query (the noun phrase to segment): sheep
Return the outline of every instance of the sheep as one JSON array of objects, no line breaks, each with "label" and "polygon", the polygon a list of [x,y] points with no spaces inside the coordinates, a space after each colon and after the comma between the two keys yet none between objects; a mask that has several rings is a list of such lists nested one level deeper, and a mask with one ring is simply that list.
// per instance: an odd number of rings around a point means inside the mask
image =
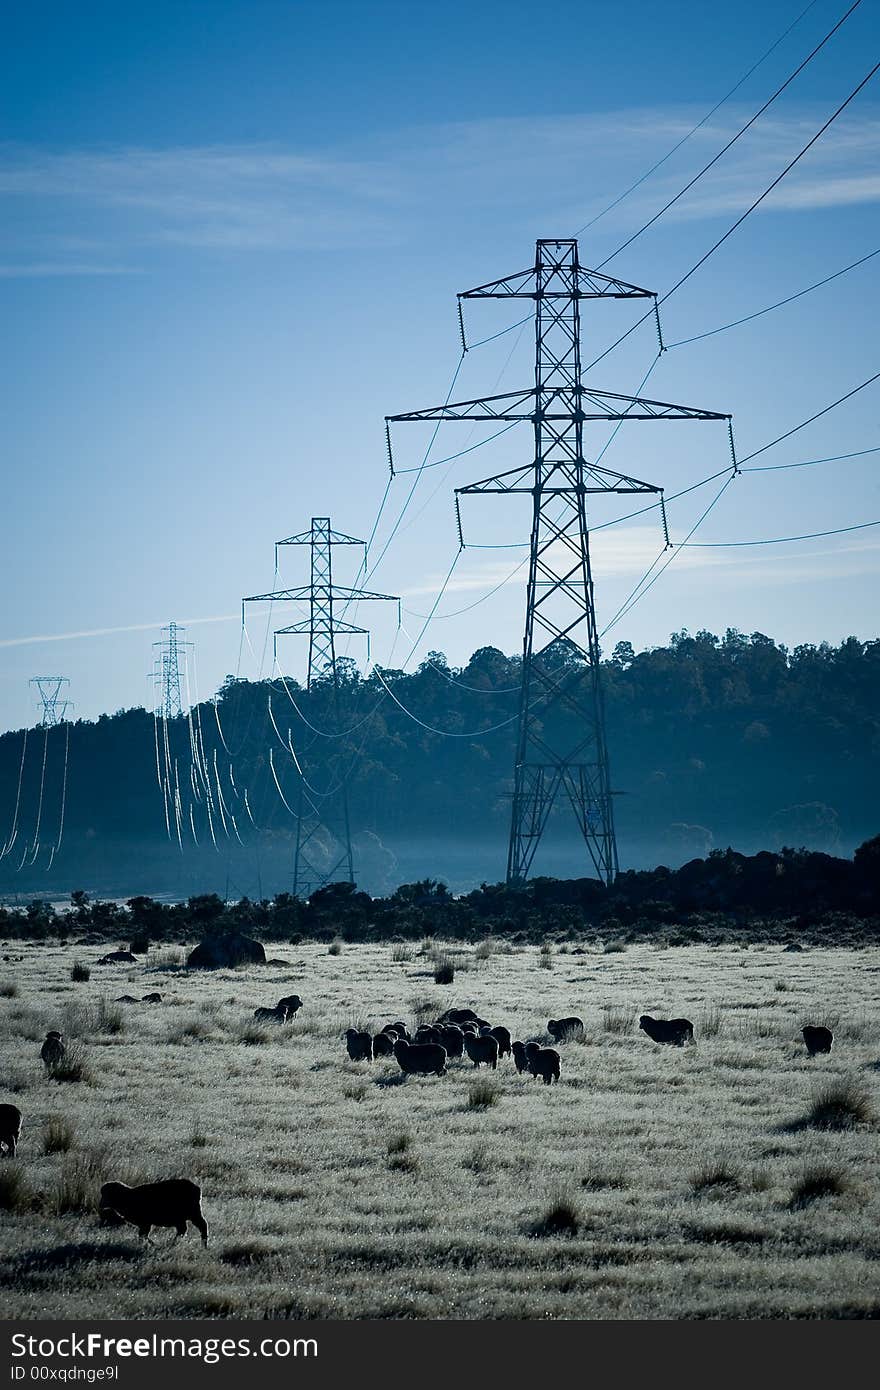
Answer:
[{"label": "sheep", "polygon": [[511,1035],[509,1031],[506,1027],[498,1025],[490,1028],[485,1028],[481,1030],[482,1036],[491,1036],[495,1038],[498,1043],[498,1054],[500,1059],[511,1053]]},{"label": "sheep", "polygon": [[253,1011],[253,1018],[259,1022],[263,1022],[283,1024],[287,1021],[288,1014],[288,1010],[286,1005],[282,1003],[273,1008],[263,1007],[259,1007]]},{"label": "sheep", "polygon": [[347,1051],[349,1058],[353,1061],[373,1061],[373,1039],[369,1033],[352,1028],[348,1028],[345,1033]]},{"label": "sheep", "polygon": [[275,1007],[279,1009],[283,1006],[285,1007],[289,1016],[293,1017],[302,1006],[302,1001],[299,996],[295,995],[286,996],[278,1000]]},{"label": "sheep", "polygon": [[403,1072],[407,1075],[417,1073],[442,1075],[446,1073],[447,1054],[444,1048],[438,1044],[417,1044],[411,1043],[399,1038],[394,1045],[394,1054]]},{"label": "sheep", "polygon": [[112,1181],[101,1185],[99,1211],[104,1220],[112,1213],[137,1227],[141,1237],[149,1242],[151,1227],[176,1227],[177,1239],[185,1235],[188,1220],[200,1231],[204,1247],[208,1245],[208,1227],[201,1210],[201,1190],[198,1184],[184,1178],[177,1178],[134,1186]]},{"label": "sheep", "polygon": [[474,1021],[466,1021],[457,1025],[451,1025],[459,1027],[464,1034],[468,1034],[475,1037],[480,1035],[480,1028]]},{"label": "sheep", "polygon": [[41,1048],[41,1057],[48,1072],[59,1065],[63,1059],[66,1051],[62,1033],[53,1030],[48,1032],[45,1040]]},{"label": "sheep", "polygon": [[467,1008],[461,1009],[452,1008],[445,1011],[436,1021],[437,1025],[448,1024],[460,1025],[465,1024],[475,1024],[477,1028],[492,1026],[472,1010]]},{"label": "sheep", "polygon": [[525,1051],[528,1067],[533,1079],[540,1075],[545,1084],[550,1084],[554,1081],[559,1082],[561,1063],[559,1053],[554,1049],[541,1047],[533,1042],[526,1045]]},{"label": "sheep", "polygon": [[393,1055],[394,1043],[397,1039],[389,1033],[383,1031],[373,1036],[372,1040],[373,1058],[385,1057],[389,1057]]},{"label": "sheep", "polygon": [[440,1029],[434,1026],[428,1026],[424,1025],[417,1028],[413,1041],[417,1044],[431,1043],[434,1044],[442,1044]]},{"label": "sheep", "polygon": [[513,1041],[511,1050],[517,1073],[521,1073],[529,1071],[529,1067],[526,1052],[526,1048],[522,1041]]},{"label": "sheep", "polygon": [[162,1002],[162,997],[161,993],[153,992],[142,996],[142,1002],[153,1004],[157,1004]]},{"label": "sheep", "polygon": [[470,1034],[465,1034],[463,1039],[465,1051],[473,1063],[475,1068],[484,1063],[496,1070],[499,1052],[498,1039],[491,1035],[474,1036]]},{"label": "sheep", "polygon": [[682,1046],[687,1042],[693,1043],[693,1025],[688,1019],[658,1020],[648,1015],[641,1015],[639,1022],[639,1026],[655,1043]]},{"label": "sheep", "polygon": [[123,950],[119,950],[103,955],[97,962],[98,965],[122,963],[132,964],[137,963],[138,958],[129,951]]},{"label": "sheep", "polygon": [[444,1025],[439,1029],[441,1045],[446,1049],[449,1058],[462,1059],[464,1045],[464,1034],[461,1028],[454,1025]]},{"label": "sheep", "polygon": [[114,1002],[132,1004],[139,1002],[137,998],[129,994],[125,994],[117,997]]},{"label": "sheep", "polygon": [[833,1041],[833,1034],[831,1030],[823,1026],[805,1025],[802,1030],[802,1034],[809,1056],[814,1056],[818,1054],[827,1054],[831,1052]]},{"label": "sheep", "polygon": [[556,1042],[561,1042],[573,1037],[583,1037],[584,1031],[584,1023],[582,1019],[576,1016],[571,1016],[559,1020],[549,1019],[547,1029]]},{"label": "sheep", "polygon": [[22,1115],[20,1110],[12,1104],[0,1104],[0,1152],[5,1152],[10,1157],[15,1158],[17,1144],[20,1138],[22,1126]]}]

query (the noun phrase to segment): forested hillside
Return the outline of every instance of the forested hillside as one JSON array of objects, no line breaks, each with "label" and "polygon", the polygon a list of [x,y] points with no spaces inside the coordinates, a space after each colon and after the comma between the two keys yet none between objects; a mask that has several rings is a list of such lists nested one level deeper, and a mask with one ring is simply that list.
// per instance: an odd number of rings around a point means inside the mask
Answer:
[{"label": "forested hillside", "polygon": [[[412,675],[388,670],[362,678],[353,663],[342,662],[338,716],[328,682],[304,692],[295,682],[226,681],[215,700],[166,725],[141,708],[49,730],[29,730],[22,771],[23,730],[0,738],[0,840],[13,845],[0,863],[0,889],[6,894],[66,894],[72,886],[114,894],[214,891],[260,896],[287,888],[301,775],[315,804],[343,778],[347,779],[359,881],[369,892],[387,891],[399,882],[432,875],[459,889],[503,877],[521,660],[485,646],[460,670],[435,652]],[[748,637],[730,629],[725,636],[674,634],[668,646],[637,653],[621,642],[603,665],[608,734],[622,868],[679,863],[729,845],[746,852],[792,846],[845,855],[878,831],[880,769],[880,641],[784,648],[758,632]],[[590,873],[562,813],[552,823],[535,872],[577,877]],[[68,736],[66,798],[62,798],[64,757]],[[571,657],[570,679],[584,678]],[[56,848],[64,799],[62,847]]]}]

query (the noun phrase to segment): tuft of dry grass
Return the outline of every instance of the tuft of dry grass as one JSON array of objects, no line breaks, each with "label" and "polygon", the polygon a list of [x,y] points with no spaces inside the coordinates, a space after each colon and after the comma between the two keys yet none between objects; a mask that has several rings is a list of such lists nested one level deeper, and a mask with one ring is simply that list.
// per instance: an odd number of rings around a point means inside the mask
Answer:
[{"label": "tuft of dry grass", "polygon": [[691,1188],[696,1196],[707,1194],[713,1195],[730,1194],[737,1192],[741,1186],[740,1176],[725,1159],[706,1160],[689,1175],[688,1181]]},{"label": "tuft of dry grass", "polygon": [[18,997],[19,991],[17,984],[11,981],[0,982],[0,998],[6,998],[13,999]]},{"label": "tuft of dry grass", "polygon": [[206,1019],[196,1016],[190,1016],[174,1021],[166,1033],[166,1042],[173,1045],[177,1045],[203,1041],[210,1037],[212,1032],[210,1024]]},{"label": "tuft of dry grass", "polygon": [[12,1213],[32,1210],[34,1198],[22,1166],[16,1159],[0,1163],[0,1210]]},{"label": "tuft of dry grass", "polygon": [[850,1076],[830,1081],[817,1091],[808,1110],[802,1119],[794,1124],[792,1128],[808,1127],[821,1130],[842,1131],[870,1123],[874,1117],[869,1091],[859,1079]]},{"label": "tuft of dry grass", "polygon": [[488,1078],[483,1078],[474,1081],[469,1085],[467,1101],[467,1108],[473,1110],[485,1110],[497,1104],[500,1098],[500,1093],[496,1084]]},{"label": "tuft of dry grass", "polygon": [[615,1035],[626,1035],[632,1032],[634,1021],[634,1011],[630,1008],[607,1004],[603,1008],[603,1031]]},{"label": "tuft of dry grass", "polygon": [[44,1155],[49,1155],[68,1152],[75,1144],[75,1129],[72,1123],[64,1116],[57,1114],[52,1114],[45,1119],[42,1130],[42,1151]]},{"label": "tuft of dry grass", "polygon": [[48,1075],[51,1080],[62,1083],[84,1083],[91,1086],[94,1079],[85,1049],[79,1044],[74,1042],[66,1044],[65,1053],[61,1061],[49,1068]]},{"label": "tuft of dry grass", "polygon": [[81,1038],[100,1035],[114,1036],[123,1033],[125,1026],[125,1017],[122,1007],[101,995],[97,1000],[86,1002],[82,1000],[71,1001],[65,1005],[63,1012],[63,1032],[74,1038]]},{"label": "tuft of dry grass", "polygon": [[552,970],[554,965],[554,953],[552,943],[546,942],[541,945],[539,953],[539,964],[542,969],[548,970]]},{"label": "tuft of dry grass", "polygon": [[453,983],[455,978],[455,965],[453,959],[447,956],[436,957],[434,962],[433,977],[435,984],[442,985],[448,985]]},{"label": "tuft of dry grass", "polygon": [[412,959],[412,952],[409,946],[404,943],[397,943],[392,946],[391,951],[391,961],[398,964],[404,964],[409,963]]},{"label": "tuft of dry grass", "polygon": [[75,983],[80,983],[89,981],[91,977],[91,969],[79,960],[75,960],[70,971],[70,979]]},{"label": "tuft of dry grass", "polygon": [[333,940],[328,948],[328,954],[335,957],[342,955],[343,943],[339,937]]},{"label": "tuft of dry grass", "polygon": [[106,1179],[106,1153],[99,1149],[87,1149],[63,1159],[60,1171],[45,1195],[46,1206],[56,1217],[68,1213],[82,1213],[97,1210],[101,1184]]},{"label": "tuft of dry grass", "polygon": [[581,1224],[581,1217],[578,1207],[571,1198],[563,1193],[553,1199],[545,1211],[529,1228],[529,1235],[540,1238],[567,1236],[571,1237],[578,1234]]},{"label": "tuft of dry grass", "polygon": [[847,1173],[842,1167],[826,1163],[812,1163],[807,1165],[793,1186],[789,1201],[789,1205],[792,1210],[804,1209],[821,1198],[847,1195],[853,1189]]}]

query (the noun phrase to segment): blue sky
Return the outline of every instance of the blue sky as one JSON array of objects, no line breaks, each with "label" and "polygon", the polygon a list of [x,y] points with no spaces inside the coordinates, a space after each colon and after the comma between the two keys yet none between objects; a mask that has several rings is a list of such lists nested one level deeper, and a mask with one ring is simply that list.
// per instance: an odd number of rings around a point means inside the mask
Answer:
[{"label": "blue sky", "polygon": [[[182,2],[171,4],[48,4],[7,14],[0,97],[0,292],[5,328],[0,376],[4,430],[4,615],[0,631],[0,728],[33,719],[32,674],[65,673],[78,714],[89,717],[150,699],[151,644],[168,618],[188,623],[202,696],[231,672],[258,673],[267,617],[255,610],[240,661],[240,597],[273,587],[273,542],[327,513],[342,532],[369,535],[387,479],[383,416],[443,401],[459,354],[454,292],[529,265],[537,236],[574,235],[707,113],[804,8],[795,3],[554,5],[551,20],[531,4],[446,5]],[[880,78],[664,311],[668,342],[737,319],[880,247]],[[758,322],[665,354],[644,394],[734,414],[740,452],[750,452],[880,369],[875,339],[879,258]],[[686,551],[604,642],[661,643],[678,627],[759,629],[789,643],[874,636],[880,528],[785,547]],[[699,257],[786,163],[878,58],[877,7],[867,1],[756,126],[684,200],[610,264],[616,275],[663,292]],[[406,657],[457,548],[451,488],[529,458],[526,426],[446,467],[427,470],[370,587],[403,596],[405,633],[397,634],[392,605],[364,607],[378,661]],[[795,534],[880,519],[879,453],[831,465],[745,476],[729,488],[696,538],[713,541]],[[601,262],[716,152],[847,8],[819,0],[728,103],[656,173],[580,238],[585,263]],[[433,647],[460,663],[480,644],[519,649],[525,570],[476,607],[526,552],[468,548],[413,661]],[[727,438],[717,425],[623,426],[602,462],[675,491],[726,464]],[[594,564],[600,627],[613,615],[662,544],[653,516],[596,534]],[[880,388],[873,387],[759,461],[780,464],[880,446]],[[455,389],[461,399],[529,383],[533,345],[526,327],[468,354]],[[469,497],[463,509],[468,545],[523,542],[527,502]],[[594,386],[632,393],[656,355],[650,323],[590,374]],[[597,304],[584,318],[587,361],[634,321],[627,305]],[[517,306],[472,305],[468,318],[473,339],[513,323]],[[682,539],[713,494],[707,489],[669,506],[673,539]],[[395,439],[398,466],[418,464],[430,436],[419,426],[400,426]],[[482,432],[450,423],[439,432],[432,460],[479,441]],[[412,481],[393,485],[372,552],[377,556]],[[284,552],[279,582],[302,582],[306,555]],[[305,650],[288,638],[280,660],[300,674]],[[353,579],[357,561],[339,552],[338,580]],[[600,501],[596,524],[623,511]]]}]

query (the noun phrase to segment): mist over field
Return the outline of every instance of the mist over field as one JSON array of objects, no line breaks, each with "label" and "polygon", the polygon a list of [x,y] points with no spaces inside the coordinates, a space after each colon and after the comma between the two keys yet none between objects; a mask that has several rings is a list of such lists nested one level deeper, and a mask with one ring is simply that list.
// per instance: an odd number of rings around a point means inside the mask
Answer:
[{"label": "mist over field", "polygon": [[[411,675],[386,671],[394,702],[377,679],[341,661],[340,710],[336,714],[330,681],[316,681],[308,692],[293,681],[226,681],[214,701],[166,722],[141,709],[48,729],[13,732],[0,737],[0,809],[16,842],[0,862],[0,890],[7,898],[64,897],[75,888],[123,898],[140,893],[182,898],[201,892],[259,899],[290,889],[299,795],[347,782],[356,882],[369,893],[386,894],[399,884],[431,876],[460,892],[505,876],[520,660],[487,646],[457,669],[435,652]],[[747,637],[730,629],[725,636],[676,634],[669,645],[638,653],[622,641],[603,665],[614,808],[622,869],[675,866],[730,846],[746,854],[790,847],[846,857],[878,830],[876,788],[880,780],[880,641],[785,648],[759,632]],[[594,872],[561,802],[550,817],[534,872],[562,878],[591,876]],[[177,820],[158,776],[160,753],[177,789]],[[572,680],[588,679],[574,656],[562,652]],[[339,720],[343,738],[320,737]],[[332,845],[318,841],[318,853],[330,860]],[[57,845],[63,798],[63,841]]]}]

